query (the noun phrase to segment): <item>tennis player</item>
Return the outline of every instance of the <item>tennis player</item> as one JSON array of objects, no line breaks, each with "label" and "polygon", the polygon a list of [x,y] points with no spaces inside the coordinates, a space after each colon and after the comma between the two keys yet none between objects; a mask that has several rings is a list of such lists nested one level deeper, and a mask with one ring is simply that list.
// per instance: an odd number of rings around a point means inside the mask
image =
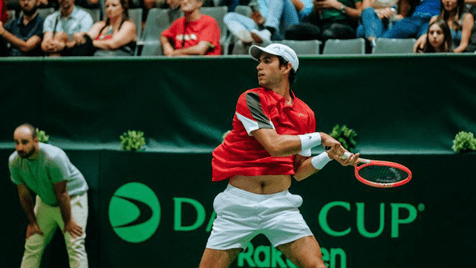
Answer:
[{"label": "tennis player", "polygon": [[[16,151],[9,157],[9,167],[12,181],[17,185],[20,202],[29,222],[27,227],[25,247],[21,268],[36,268],[40,267],[43,251],[52,238],[58,227],[63,231],[71,268],[88,268],[88,260],[85,247],[86,227],[88,212],[88,205],[87,194],[88,186],[82,174],[70,161],[64,151],[57,147],[39,142],[35,128],[29,124],[23,124],[15,129],[14,134],[15,147]],[[36,202],[32,199],[36,193]]]},{"label": "tennis player", "polygon": [[[229,267],[237,256],[257,234],[263,234],[289,259],[299,267],[325,267],[322,258],[320,246],[298,210],[302,203],[302,197],[288,193],[292,177],[299,181],[322,169],[330,160],[335,159],[342,165],[357,165],[359,154],[351,154],[345,161],[341,158],[346,151],[340,143],[327,134],[315,131],[316,126],[314,113],[305,103],[296,97],[291,89],[299,64],[298,56],[290,47],[280,44],[272,44],[264,48],[253,45],[250,49],[250,55],[259,62],[257,69],[259,88],[248,90],[239,97],[233,122],[233,130],[225,137],[224,142],[214,150],[212,164],[214,182],[229,179],[228,187],[215,198],[214,206],[217,216],[200,264],[200,268],[214,268]],[[331,149],[311,158],[311,148],[321,145]]]}]

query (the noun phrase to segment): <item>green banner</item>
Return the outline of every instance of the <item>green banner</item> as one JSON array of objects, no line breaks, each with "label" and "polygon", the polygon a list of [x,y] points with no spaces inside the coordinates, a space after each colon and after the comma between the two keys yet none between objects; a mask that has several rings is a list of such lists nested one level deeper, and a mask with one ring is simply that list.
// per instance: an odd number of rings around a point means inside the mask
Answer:
[{"label": "green banner", "polygon": [[[371,155],[367,157],[400,162],[413,171],[413,179],[407,185],[392,189],[375,189],[362,184],[355,179],[352,167],[342,167],[335,163],[329,164],[325,169],[302,182],[293,182],[290,191],[303,197],[304,202],[300,210],[321,245],[324,260],[329,268],[362,267],[469,267],[472,263],[471,254],[476,238],[472,228],[476,213],[473,205],[476,201],[473,189],[476,185],[473,172],[469,167],[476,161],[476,154],[460,155]],[[84,174],[91,188],[89,195],[90,211],[87,230],[87,248],[91,267],[109,268],[146,267],[197,267],[206,244],[215,215],[212,206],[215,196],[226,188],[226,182],[213,183],[211,179],[210,154],[192,154],[132,153],[109,151],[67,151],[72,161]],[[8,179],[8,165],[0,165],[0,172],[5,179],[0,181],[0,201],[8,205],[0,224],[6,231],[0,257],[7,267],[18,267],[21,260],[26,224],[26,217],[20,206],[14,185]],[[260,235],[253,239],[245,252],[241,253],[232,267],[295,267],[273,248],[265,237]],[[45,254],[42,266],[56,268],[67,267],[66,252],[62,235],[58,232]],[[6,160],[11,150],[0,150],[0,157]]]},{"label": "green banner", "polygon": [[[0,71],[2,75],[2,85],[0,89],[0,113],[2,121],[0,141],[11,141],[11,133],[16,126],[24,122],[36,124],[58,142],[86,142],[90,144],[105,144],[118,143],[118,138],[125,130],[134,129],[144,131],[149,147],[162,152],[211,151],[220,141],[222,134],[230,128],[238,96],[246,90],[257,86],[256,62],[249,57],[201,58],[192,57],[172,59],[159,58],[141,59],[88,59],[0,60]],[[344,124],[356,130],[359,150],[369,153],[409,153],[426,154],[451,152],[452,139],[461,130],[472,131],[476,130],[476,90],[476,69],[473,55],[455,56],[437,56],[416,55],[408,56],[302,57],[294,92],[315,111],[318,129],[329,133],[335,124]],[[28,79],[22,79],[22,74],[28,74]]]}]

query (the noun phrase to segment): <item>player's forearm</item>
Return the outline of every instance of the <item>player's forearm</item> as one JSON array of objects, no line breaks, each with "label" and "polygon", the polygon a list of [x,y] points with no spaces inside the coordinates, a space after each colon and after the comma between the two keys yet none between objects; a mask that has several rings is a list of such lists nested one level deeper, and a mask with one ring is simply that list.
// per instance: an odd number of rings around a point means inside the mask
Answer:
[{"label": "player's forearm", "polygon": [[71,209],[70,198],[68,193],[62,193],[61,195],[57,196],[62,217],[65,224],[69,222],[71,219]]},{"label": "player's forearm", "polygon": [[36,224],[37,222],[34,212],[34,205],[33,198],[29,195],[23,195],[25,196],[20,196],[20,202],[22,207],[26,214],[28,220],[30,224]]},{"label": "player's forearm", "polygon": [[301,181],[318,172],[318,170],[317,169],[313,167],[311,162],[312,158],[308,158],[298,167],[294,176],[294,177],[297,181]]},{"label": "player's forearm", "polygon": [[281,157],[293,155],[297,154],[302,151],[301,140],[298,136],[284,135],[280,135],[279,138],[275,139],[274,141],[269,143],[265,148],[269,154],[273,156],[274,157]]}]

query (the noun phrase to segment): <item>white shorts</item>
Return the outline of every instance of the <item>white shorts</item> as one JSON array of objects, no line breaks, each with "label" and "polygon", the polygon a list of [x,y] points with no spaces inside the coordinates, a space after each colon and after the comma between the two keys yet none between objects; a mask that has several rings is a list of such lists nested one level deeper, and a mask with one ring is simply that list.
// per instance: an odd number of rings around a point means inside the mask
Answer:
[{"label": "white shorts", "polygon": [[298,209],[302,203],[302,198],[298,195],[292,195],[287,190],[279,193],[264,195],[251,193],[232,186],[228,185],[225,191],[217,195],[214,201],[214,206],[217,216],[213,224],[213,228],[206,247],[212,249],[225,250],[235,248],[241,248],[245,249],[250,241],[258,234],[264,234],[270,241],[274,247],[297,240],[300,238],[313,235],[311,231],[304,220]]}]

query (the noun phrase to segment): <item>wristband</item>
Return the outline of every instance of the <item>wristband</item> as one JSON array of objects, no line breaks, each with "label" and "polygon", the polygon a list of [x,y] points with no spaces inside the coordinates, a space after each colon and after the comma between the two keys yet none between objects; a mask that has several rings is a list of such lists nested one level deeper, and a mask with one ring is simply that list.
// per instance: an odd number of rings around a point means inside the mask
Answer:
[{"label": "wristband", "polygon": [[299,152],[298,155],[300,155],[306,157],[310,157],[312,154],[311,149],[307,149],[307,150]]},{"label": "wristband", "polygon": [[317,146],[321,144],[321,138],[320,133],[316,132],[312,133],[302,135],[298,135],[301,141],[301,152],[305,152],[305,151]]},{"label": "wristband", "polygon": [[313,167],[319,170],[322,170],[323,167],[332,160],[328,155],[327,152],[324,152],[316,156],[311,159],[311,163]]}]

